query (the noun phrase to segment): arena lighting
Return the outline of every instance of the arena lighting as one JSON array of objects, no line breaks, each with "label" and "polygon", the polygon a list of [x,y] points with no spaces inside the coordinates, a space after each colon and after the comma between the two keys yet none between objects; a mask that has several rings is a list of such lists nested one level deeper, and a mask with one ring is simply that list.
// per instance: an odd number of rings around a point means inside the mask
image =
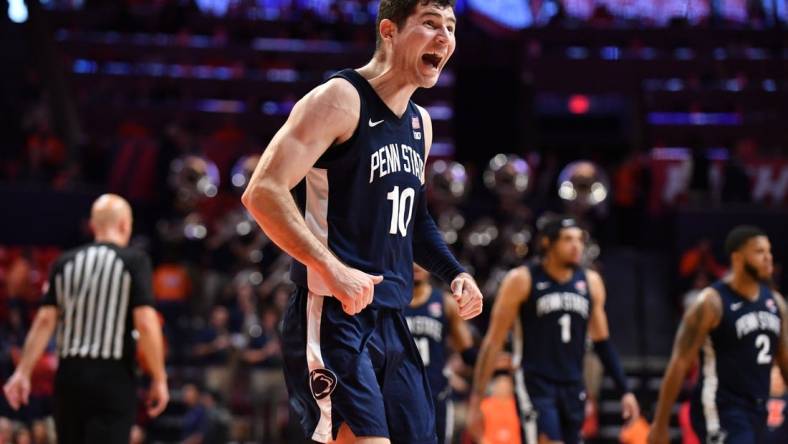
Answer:
[{"label": "arena lighting", "polygon": [[23,0],[8,0],[8,8],[7,12],[9,19],[15,23],[20,24],[26,22],[28,17],[28,11],[26,6]]},{"label": "arena lighting", "polygon": [[740,114],[727,112],[717,113],[681,112],[651,112],[647,114],[647,120],[650,125],[661,126],[666,125],[689,126],[706,126],[710,125],[727,126],[739,126],[743,124],[743,119]]},{"label": "arena lighting", "polygon": [[573,114],[580,115],[588,113],[590,106],[590,100],[587,95],[579,94],[571,95],[568,101],[568,107],[569,111]]},{"label": "arena lighting", "polygon": [[499,0],[495,1],[483,0],[467,0],[467,5],[470,10],[485,17],[498,25],[509,29],[520,30],[529,27],[533,24],[533,17],[531,11],[527,2],[515,0]]}]

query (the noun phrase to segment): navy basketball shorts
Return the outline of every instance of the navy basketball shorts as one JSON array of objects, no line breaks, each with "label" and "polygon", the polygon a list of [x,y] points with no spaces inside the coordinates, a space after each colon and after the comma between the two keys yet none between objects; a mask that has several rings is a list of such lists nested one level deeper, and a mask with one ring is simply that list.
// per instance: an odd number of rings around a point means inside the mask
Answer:
[{"label": "navy basketball shorts", "polygon": [[441,396],[435,397],[435,413],[436,429],[438,440],[438,444],[450,444],[453,438],[454,424],[454,415],[453,402],[450,395],[449,396],[439,397]]},{"label": "navy basketball shorts", "polygon": [[426,373],[402,312],[398,310],[368,307],[355,316],[347,316],[337,299],[312,294],[298,286],[284,314],[282,339],[285,376],[292,409],[299,419],[307,438],[323,443],[335,438],[342,423],[346,423],[355,436],[386,437],[394,444],[433,444],[437,442],[434,409]]},{"label": "navy basketball shorts", "polygon": [[708,402],[704,404],[697,397],[692,399],[690,406],[690,414],[692,426],[701,444],[750,444],[763,442],[767,425],[767,412],[765,408],[748,407],[729,403]]},{"label": "navy basketball shorts", "polygon": [[515,376],[515,393],[516,403],[521,421],[521,432],[523,444],[537,444],[539,435],[544,435],[552,441],[561,441],[565,444],[576,444],[582,441],[580,435],[585,416],[585,407],[586,393],[582,382],[566,383],[555,382],[533,374],[526,375],[521,371],[516,371]]}]

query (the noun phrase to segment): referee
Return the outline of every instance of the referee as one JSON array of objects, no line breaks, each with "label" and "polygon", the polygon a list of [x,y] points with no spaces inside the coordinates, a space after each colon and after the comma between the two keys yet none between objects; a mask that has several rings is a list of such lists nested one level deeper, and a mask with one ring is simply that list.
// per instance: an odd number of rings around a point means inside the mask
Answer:
[{"label": "referee", "polygon": [[96,238],[94,242],[64,253],[53,265],[45,291],[43,304],[36,316],[25,343],[21,359],[14,373],[3,388],[12,409],[27,403],[31,387],[30,374],[56,328],[60,361],[55,381],[55,416],[58,442],[62,444],[128,443],[136,411],[135,371],[136,337],[152,378],[147,403],[148,414],[153,418],[165,410],[169,397],[164,363],[162,331],[153,304],[151,285],[151,266],[147,255],[127,247],[132,229],[132,215],[130,205],[118,195],[106,194],[99,197],[92,206],[90,224]]}]

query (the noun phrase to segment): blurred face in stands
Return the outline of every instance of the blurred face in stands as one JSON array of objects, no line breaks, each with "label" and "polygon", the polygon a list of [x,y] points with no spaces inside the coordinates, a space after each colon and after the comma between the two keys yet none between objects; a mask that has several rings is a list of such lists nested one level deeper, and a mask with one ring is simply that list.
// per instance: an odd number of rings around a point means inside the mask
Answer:
[{"label": "blurred face in stands", "polygon": [[145,444],[145,433],[141,427],[137,425],[135,425],[132,427],[130,439],[130,444]]},{"label": "blurred face in stands", "polygon": [[32,444],[32,440],[30,432],[27,428],[19,428],[14,435],[14,444]]},{"label": "blurred face in stands", "polygon": [[580,265],[585,245],[584,233],[580,228],[573,227],[561,229],[558,238],[551,243],[548,248],[548,253],[559,264],[568,267],[576,267]]},{"label": "blurred face in stands", "polygon": [[246,314],[251,314],[254,310],[254,291],[251,285],[243,284],[238,287],[238,300],[239,306],[242,312]]},{"label": "blurred face in stands", "polygon": [[182,390],[183,401],[187,406],[191,407],[197,404],[200,398],[200,394],[196,387],[192,384],[186,384]]},{"label": "blurred face in stands", "polygon": [[430,88],[436,84],[442,70],[455,50],[456,42],[454,33],[456,24],[456,19],[452,6],[440,6],[435,3],[422,4],[418,2],[413,12],[399,28],[393,21],[386,19],[381,21],[379,30],[386,57],[390,59],[394,70],[398,71],[404,80],[419,87]]},{"label": "blurred face in stands", "polygon": [[751,276],[754,280],[761,281],[765,281],[771,279],[774,271],[773,260],[770,241],[766,236],[758,236],[750,239],[737,251],[732,254],[732,259],[735,270],[742,270]]},{"label": "blurred face in stands", "polygon": [[229,319],[229,315],[227,309],[221,306],[217,306],[212,310],[211,315],[211,324],[215,329],[220,330],[224,329],[227,325]]},{"label": "blurred face in stands", "polygon": [[49,439],[47,427],[46,423],[43,421],[35,421],[32,425],[32,429],[31,427],[33,442],[36,444],[41,444],[48,443],[52,440]]}]

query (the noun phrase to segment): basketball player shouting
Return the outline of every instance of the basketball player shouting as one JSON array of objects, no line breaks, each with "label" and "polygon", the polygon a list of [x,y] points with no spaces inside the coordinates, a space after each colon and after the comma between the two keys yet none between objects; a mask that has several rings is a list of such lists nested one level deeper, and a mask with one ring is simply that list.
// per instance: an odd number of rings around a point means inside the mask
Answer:
[{"label": "basketball player shouting", "polygon": [[[298,286],[284,315],[283,344],[286,377],[291,405],[299,416],[306,436],[321,443],[336,437],[339,443],[436,443],[435,417],[427,377],[402,311],[411,301],[414,260],[449,284],[464,320],[480,314],[483,300],[477,285],[450,253],[426,207],[423,170],[433,138],[429,114],[409,99],[418,87],[433,87],[455,48],[453,0],[381,0],[377,23],[377,48],[372,60],[362,68],[343,70],[299,100],[285,124],[267,147],[242,199],[265,233],[295,260],[291,276]],[[300,208],[289,192],[295,188]]]}]

